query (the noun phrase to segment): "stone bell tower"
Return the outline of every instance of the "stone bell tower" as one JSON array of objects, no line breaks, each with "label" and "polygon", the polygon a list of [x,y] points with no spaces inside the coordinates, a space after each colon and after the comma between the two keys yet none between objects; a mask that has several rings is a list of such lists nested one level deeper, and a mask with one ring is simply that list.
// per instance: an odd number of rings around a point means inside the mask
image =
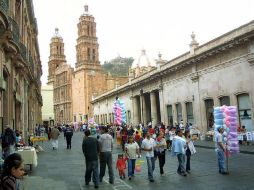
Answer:
[{"label": "stone bell tower", "polygon": [[54,80],[55,72],[56,68],[60,66],[61,64],[66,63],[66,61],[64,51],[64,46],[63,39],[59,34],[59,29],[57,28],[56,27],[55,32],[54,36],[51,38],[50,49],[50,53],[48,65],[48,85],[52,85],[54,84]]},{"label": "stone bell tower", "polygon": [[96,25],[94,17],[89,13],[88,9],[88,5],[84,5],[84,13],[80,16],[78,25],[78,35],[76,49],[76,65],[75,65],[77,70],[83,69],[96,71],[101,70],[101,66],[99,60],[99,45],[97,40],[96,31]]}]

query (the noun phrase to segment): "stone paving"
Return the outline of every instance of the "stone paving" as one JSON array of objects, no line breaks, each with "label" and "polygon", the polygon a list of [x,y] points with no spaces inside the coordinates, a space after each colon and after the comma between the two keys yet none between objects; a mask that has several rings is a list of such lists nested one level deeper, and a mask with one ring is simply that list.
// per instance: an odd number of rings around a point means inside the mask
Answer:
[{"label": "stone paving", "polygon": [[[176,172],[177,165],[177,161],[175,157],[172,158],[169,151],[166,157],[165,176],[159,176],[158,160],[156,163],[156,168],[154,172],[155,182],[151,184],[147,179],[147,174],[146,161],[142,165],[141,172],[135,174],[136,177],[130,181],[128,179],[122,180],[118,177],[118,172],[115,170],[115,181],[114,185],[109,184],[107,175],[104,177],[104,181],[100,184],[99,189],[106,190],[114,189],[115,190],[140,190],[157,188],[161,190],[172,189],[191,189],[196,190],[211,189],[221,189],[225,190],[234,189],[253,189],[252,181],[254,172],[254,155],[241,153],[229,159],[229,167],[230,175],[226,176],[220,175],[218,172],[216,156],[214,149],[197,148],[197,154],[193,155],[191,159],[191,173],[186,177],[179,176]],[[34,168],[22,182],[22,189],[27,190],[77,190],[94,189],[92,182],[88,187],[84,185],[85,162],[81,147],[83,135],[83,133],[79,132],[74,134],[72,141],[73,145],[71,150],[66,149],[64,138],[62,133],[59,140],[59,149],[53,151],[49,142],[45,142],[41,145],[45,151],[38,153],[38,167]],[[115,168],[115,160],[121,149],[115,146],[113,151],[114,165],[114,170]],[[145,157],[143,155],[141,159],[145,161]],[[254,146],[249,146],[253,148]]]}]

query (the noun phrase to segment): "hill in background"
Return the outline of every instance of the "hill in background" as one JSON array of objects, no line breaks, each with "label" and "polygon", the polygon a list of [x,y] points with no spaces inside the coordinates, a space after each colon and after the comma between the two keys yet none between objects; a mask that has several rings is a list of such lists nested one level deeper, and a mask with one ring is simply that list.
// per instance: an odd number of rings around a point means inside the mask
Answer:
[{"label": "hill in background", "polygon": [[105,73],[109,73],[113,76],[128,76],[129,66],[130,68],[134,60],[132,57],[126,58],[125,58],[118,56],[118,57],[109,61],[105,61],[102,67]]}]

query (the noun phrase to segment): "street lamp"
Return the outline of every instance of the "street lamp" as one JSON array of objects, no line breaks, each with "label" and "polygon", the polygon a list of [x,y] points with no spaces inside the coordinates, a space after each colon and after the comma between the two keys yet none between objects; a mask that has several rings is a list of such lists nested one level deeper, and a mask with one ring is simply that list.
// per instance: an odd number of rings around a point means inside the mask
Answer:
[{"label": "street lamp", "polygon": [[141,105],[141,122],[143,125],[143,89],[140,89]]}]

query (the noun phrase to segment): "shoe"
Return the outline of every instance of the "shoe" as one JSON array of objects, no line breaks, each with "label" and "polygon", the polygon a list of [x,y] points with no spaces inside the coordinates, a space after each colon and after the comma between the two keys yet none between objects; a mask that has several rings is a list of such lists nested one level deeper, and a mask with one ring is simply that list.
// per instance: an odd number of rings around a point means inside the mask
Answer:
[{"label": "shoe", "polygon": [[97,189],[100,187],[97,185],[95,185],[94,188]]},{"label": "shoe", "polygon": [[123,179],[122,175],[121,177],[120,175],[120,179]]},{"label": "shoe", "polygon": [[110,184],[114,184],[114,182],[110,181],[109,182]]},{"label": "shoe", "polygon": [[85,182],[85,185],[88,186],[89,184],[89,182]]},{"label": "shoe", "polygon": [[129,177],[129,180],[131,180],[131,177]]},{"label": "shoe", "polygon": [[154,182],[154,179],[151,179],[148,181],[153,182]]},{"label": "shoe", "polygon": [[182,176],[187,176],[187,173],[182,173]]},{"label": "shoe", "polygon": [[229,172],[221,172],[222,175],[229,175]]},{"label": "shoe", "polygon": [[190,170],[186,170],[186,172],[190,174],[191,173]]}]

